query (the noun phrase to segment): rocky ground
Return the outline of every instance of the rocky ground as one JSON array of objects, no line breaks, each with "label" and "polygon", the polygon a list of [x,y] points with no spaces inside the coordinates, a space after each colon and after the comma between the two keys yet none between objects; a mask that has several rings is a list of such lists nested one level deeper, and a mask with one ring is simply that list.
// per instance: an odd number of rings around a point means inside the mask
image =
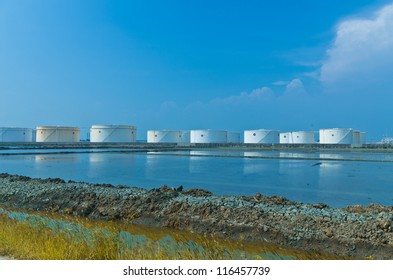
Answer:
[{"label": "rocky ground", "polygon": [[212,233],[229,238],[268,242],[279,245],[284,245],[305,250],[328,253],[343,257],[385,259],[393,259],[393,207],[374,204],[365,207],[355,205],[340,209],[323,204],[305,204],[291,201],[279,196],[266,197],[258,193],[250,197],[220,196],[214,195],[207,190],[174,188],[164,186],[159,189],[147,190],[140,188],[124,186],[114,186],[107,184],[94,184],[70,181],[66,182],[61,179],[33,179],[28,177],[5,174],[0,174],[0,205],[25,209],[43,210],[100,219],[113,220],[120,219],[127,220],[131,223],[188,230],[201,233]]}]

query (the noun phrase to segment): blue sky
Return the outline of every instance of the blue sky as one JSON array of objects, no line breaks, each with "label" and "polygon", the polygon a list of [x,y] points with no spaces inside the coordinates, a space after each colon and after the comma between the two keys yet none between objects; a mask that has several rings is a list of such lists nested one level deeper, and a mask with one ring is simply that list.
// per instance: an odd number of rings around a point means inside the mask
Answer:
[{"label": "blue sky", "polygon": [[64,125],[89,127],[93,124],[128,124],[138,126],[138,139],[146,138],[146,129],[226,129],[236,131],[259,128],[278,129],[283,131],[310,130],[333,127],[350,127],[366,131],[369,139],[377,141],[385,134],[393,136],[392,110],[393,106],[393,2],[356,0],[338,1],[222,1],[104,1],[0,0],[0,126],[34,127],[38,125]]}]

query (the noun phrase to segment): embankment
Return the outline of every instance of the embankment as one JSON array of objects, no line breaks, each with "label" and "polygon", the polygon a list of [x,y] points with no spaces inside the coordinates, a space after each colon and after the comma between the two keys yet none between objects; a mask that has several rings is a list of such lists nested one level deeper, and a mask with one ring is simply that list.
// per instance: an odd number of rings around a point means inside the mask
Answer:
[{"label": "embankment", "polygon": [[93,184],[81,182],[66,182],[61,179],[33,179],[28,177],[5,174],[0,174],[0,205],[22,209],[42,210],[107,220],[126,220],[131,223],[188,230],[200,233],[216,234],[228,238],[267,242],[311,251],[324,252],[344,257],[386,259],[393,259],[393,207],[374,204],[367,206],[349,206],[342,209],[332,208],[324,204],[306,204],[290,201],[282,197],[269,197],[258,194],[250,197],[218,196],[204,190],[196,189],[175,189],[165,186],[158,189],[148,190],[140,188],[124,186],[114,186],[107,184]]}]

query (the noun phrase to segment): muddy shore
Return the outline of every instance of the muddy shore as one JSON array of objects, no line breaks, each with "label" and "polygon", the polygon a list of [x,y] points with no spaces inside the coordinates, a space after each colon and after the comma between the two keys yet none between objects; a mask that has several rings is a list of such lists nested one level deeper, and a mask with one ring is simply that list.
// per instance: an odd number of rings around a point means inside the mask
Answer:
[{"label": "muddy shore", "polygon": [[343,208],[333,208],[323,204],[307,204],[291,201],[279,196],[268,197],[258,193],[253,196],[217,196],[205,190],[176,188],[164,186],[158,189],[149,190],[126,186],[115,186],[108,184],[93,184],[81,182],[65,181],[61,179],[34,179],[23,176],[0,174],[0,205],[22,209],[42,210],[105,220],[126,220],[131,223],[149,226],[167,227],[203,233],[215,234],[228,238],[267,242],[310,251],[323,252],[339,256],[360,259],[370,258],[379,259],[393,259],[393,207],[374,204],[365,207],[356,205]]}]

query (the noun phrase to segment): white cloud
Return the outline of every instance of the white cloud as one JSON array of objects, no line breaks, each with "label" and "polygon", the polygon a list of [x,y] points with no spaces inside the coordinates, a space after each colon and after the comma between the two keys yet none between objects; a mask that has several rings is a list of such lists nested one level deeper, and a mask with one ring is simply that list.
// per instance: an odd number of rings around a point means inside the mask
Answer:
[{"label": "white cloud", "polygon": [[383,7],[374,14],[370,18],[345,20],[338,25],[336,36],[332,47],[327,50],[327,59],[323,64],[320,70],[320,80],[326,85],[342,85],[343,83],[358,84],[380,81],[389,78],[392,69],[393,61],[393,4]]},{"label": "white cloud", "polygon": [[268,87],[263,87],[252,90],[250,93],[244,92],[240,93],[240,95],[225,97],[227,98],[217,98],[213,99],[210,103],[215,104],[236,105],[245,103],[256,102],[260,102],[267,101],[271,100],[274,96],[274,92]]},{"label": "white cloud", "polygon": [[[212,99],[209,103],[209,105],[231,105],[258,104],[272,104],[271,102],[283,100],[293,100],[293,98],[298,98],[305,97],[307,93],[304,86],[302,81],[298,77],[288,82],[281,81],[277,82],[281,85],[285,85],[285,90],[282,95],[277,95],[272,89],[266,86],[252,90],[251,93],[243,92],[238,95],[229,96],[224,98],[218,98]],[[200,107],[203,104],[199,104]]]},{"label": "white cloud", "polygon": [[286,87],[285,95],[301,94],[305,94],[306,92],[305,88],[304,87],[303,82],[299,79],[293,79]]},{"label": "white cloud", "polygon": [[273,81],[272,85],[278,86],[282,86],[287,85],[290,83],[287,81],[280,81],[282,80],[274,82]]},{"label": "white cloud", "polygon": [[176,102],[172,101],[163,101],[165,102],[161,103],[160,107],[160,111],[167,112],[167,111],[171,111],[176,108],[177,108],[177,106]]}]

